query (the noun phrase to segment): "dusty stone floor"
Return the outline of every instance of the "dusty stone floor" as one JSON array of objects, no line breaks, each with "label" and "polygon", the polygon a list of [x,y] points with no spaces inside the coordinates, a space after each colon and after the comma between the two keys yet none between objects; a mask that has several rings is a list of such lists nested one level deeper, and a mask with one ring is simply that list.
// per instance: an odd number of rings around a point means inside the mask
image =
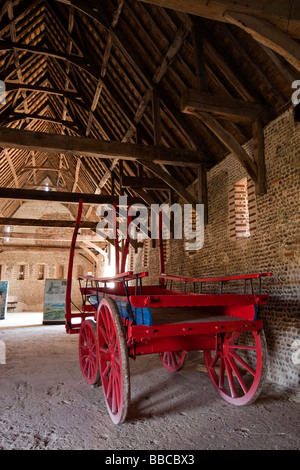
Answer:
[{"label": "dusty stone floor", "polygon": [[202,355],[198,352],[192,353],[181,371],[171,375],[161,364],[158,355],[142,357],[130,362],[131,384],[131,406],[126,423],[119,427],[115,427],[108,416],[101,388],[94,389],[87,386],[81,375],[77,355],[78,337],[65,335],[64,326],[28,326],[21,328],[2,323],[0,327],[0,340],[6,344],[6,364],[0,365],[0,450],[180,450],[300,450],[300,414],[299,395],[289,393],[267,384],[261,396],[256,403],[248,407],[238,408],[228,405],[217,395],[206,373],[196,370]]}]

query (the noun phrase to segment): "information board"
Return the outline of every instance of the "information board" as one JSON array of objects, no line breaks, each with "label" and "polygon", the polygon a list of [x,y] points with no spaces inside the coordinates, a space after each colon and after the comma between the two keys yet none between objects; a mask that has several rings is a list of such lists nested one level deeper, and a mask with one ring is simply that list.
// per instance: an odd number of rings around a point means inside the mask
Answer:
[{"label": "information board", "polygon": [[4,320],[6,315],[7,310],[7,306],[8,288],[8,282],[0,282],[0,320]]},{"label": "information board", "polygon": [[43,323],[46,324],[65,324],[66,302],[66,293],[67,281],[59,279],[47,279],[45,282],[45,293],[44,302]]}]

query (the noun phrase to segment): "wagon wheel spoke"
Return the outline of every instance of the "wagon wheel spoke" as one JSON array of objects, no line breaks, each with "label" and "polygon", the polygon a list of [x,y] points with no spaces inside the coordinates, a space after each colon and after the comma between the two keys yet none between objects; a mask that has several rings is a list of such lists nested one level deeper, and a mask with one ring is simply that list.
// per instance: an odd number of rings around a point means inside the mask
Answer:
[{"label": "wagon wheel spoke", "polygon": [[120,403],[120,396],[119,389],[120,387],[118,379],[118,373],[117,375],[115,371],[113,371],[112,388],[112,411],[114,414],[118,411]]},{"label": "wagon wheel spoke", "polygon": [[241,375],[235,362],[234,361],[233,357],[228,357],[228,361],[239,383],[245,394],[248,392],[248,389]]},{"label": "wagon wheel spoke", "polygon": [[223,357],[221,357],[220,360],[220,365],[219,382],[219,388],[222,389],[224,388],[224,379],[225,369],[225,365]]},{"label": "wagon wheel spoke", "polygon": [[107,344],[109,344],[109,341],[111,336],[110,325],[108,321],[106,309],[104,309],[102,318],[103,322],[103,326],[100,326],[102,333],[104,333],[104,336],[103,336],[106,343]]},{"label": "wagon wheel spoke", "polygon": [[176,357],[174,353],[175,352],[172,352],[168,354],[167,358],[167,362],[170,367],[174,366],[175,364],[176,366]]},{"label": "wagon wheel spoke", "polygon": [[230,364],[227,358],[224,359],[225,364],[225,368],[227,373],[229,386],[231,395],[231,397],[236,398],[237,396],[237,394],[233,378],[231,365]]},{"label": "wagon wheel spoke", "polygon": [[99,325],[98,328],[103,338],[105,344],[108,345],[109,339],[107,335],[107,331],[104,329],[102,325]]},{"label": "wagon wheel spoke", "polygon": [[[113,368],[112,370],[111,365],[110,363],[106,370],[107,371],[108,383],[108,384],[106,392],[106,396],[108,400],[110,398],[112,394],[113,383]],[[110,374],[108,374],[108,371],[110,371]]]},{"label": "wagon wheel spoke", "polygon": [[108,362],[105,369],[104,369],[103,373],[103,377],[106,377],[108,380],[109,383],[110,376],[109,372],[111,369],[111,364],[112,363]]},{"label": "wagon wheel spoke", "polygon": [[262,389],[265,380],[267,367],[267,350],[265,337],[263,331],[250,331],[243,333],[243,338],[241,332],[236,332],[222,336],[221,341],[218,345],[218,350],[205,350],[204,353],[207,370],[210,378],[215,388],[221,397],[228,402],[235,405],[240,406],[246,405],[256,400]]},{"label": "wagon wheel spoke", "polygon": [[241,334],[241,332],[237,332],[233,334],[232,334],[230,338],[228,338],[228,341],[229,345],[230,345],[236,341],[237,341]]},{"label": "wagon wheel spoke", "polygon": [[183,366],[186,359],[187,353],[184,351],[170,351],[168,352],[164,352],[159,354],[159,356],[165,368],[171,372],[175,372],[180,370]]},{"label": "wagon wheel spoke", "polygon": [[96,325],[93,320],[88,319],[83,322],[81,326],[79,337],[79,361],[82,373],[85,380],[89,385],[97,385],[100,379],[100,374],[98,361],[97,344],[97,340]]},{"label": "wagon wheel spoke", "polygon": [[115,303],[111,298],[106,298],[101,301],[98,309],[97,316],[98,348],[99,353],[100,373],[102,380],[104,396],[108,412],[114,424],[122,424],[126,418],[130,397],[129,365],[127,344],[124,330],[120,315]]},{"label": "wagon wheel spoke", "polygon": [[255,351],[256,349],[257,348],[253,346],[237,345],[233,345],[228,347],[230,348],[228,349],[232,349],[236,350],[234,349],[247,350],[251,350]]},{"label": "wagon wheel spoke", "polygon": [[216,364],[220,357],[220,354],[217,352],[214,358],[210,364],[209,363],[209,368],[212,369],[214,368]]},{"label": "wagon wheel spoke", "polygon": [[231,356],[242,366],[253,376],[255,376],[255,372],[241,357],[236,354],[231,352]]}]

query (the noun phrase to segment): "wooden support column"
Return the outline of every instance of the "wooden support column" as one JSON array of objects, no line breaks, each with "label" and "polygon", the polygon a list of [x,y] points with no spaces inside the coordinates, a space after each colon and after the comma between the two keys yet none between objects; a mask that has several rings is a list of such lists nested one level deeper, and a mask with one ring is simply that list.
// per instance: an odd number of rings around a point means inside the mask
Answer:
[{"label": "wooden support column", "polygon": [[[196,85],[196,89],[198,93],[204,92],[208,92],[208,85],[206,69],[206,65],[204,53],[203,40],[203,35],[201,29],[201,22],[198,17],[193,17],[193,42],[195,53],[195,66],[197,81]],[[202,166],[198,166],[198,180],[197,184],[198,196],[198,203],[204,205],[204,222],[206,226],[208,222],[208,209],[207,186],[207,177],[205,168]]]},{"label": "wooden support column", "polygon": [[253,132],[254,154],[257,167],[257,178],[255,183],[256,189],[256,194],[261,195],[266,194],[267,189],[266,180],[265,154],[264,141],[264,132],[263,125],[261,121],[255,121],[253,125]]},{"label": "wooden support column", "polygon": [[207,186],[207,174],[206,169],[202,166],[198,168],[198,203],[204,205],[204,217],[205,225],[209,224],[208,223],[208,207]]}]

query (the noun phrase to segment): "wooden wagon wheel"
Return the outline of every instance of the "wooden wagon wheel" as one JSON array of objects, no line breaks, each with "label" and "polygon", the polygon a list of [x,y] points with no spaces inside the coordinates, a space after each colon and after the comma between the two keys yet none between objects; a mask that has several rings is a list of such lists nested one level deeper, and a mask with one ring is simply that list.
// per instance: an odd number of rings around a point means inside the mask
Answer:
[{"label": "wooden wagon wheel", "polygon": [[173,352],[164,352],[159,354],[159,356],[165,368],[171,372],[176,372],[180,370],[183,366],[185,362],[187,356],[187,352],[183,351],[175,351]]},{"label": "wooden wagon wheel", "polygon": [[128,351],[126,341],[124,329],[117,306],[112,299],[106,298],[101,300],[97,314],[97,328],[98,350],[100,373],[106,404],[110,417],[114,424],[121,424],[125,421],[130,401],[130,381]]},{"label": "wooden wagon wheel", "polygon": [[254,402],[258,397],[263,387],[267,370],[267,349],[265,336],[263,330],[260,331],[227,333],[224,337],[224,340],[215,351],[208,350],[204,351],[205,360],[208,373],[215,388],[222,398],[229,403],[238,406],[243,406]]},{"label": "wooden wagon wheel", "polygon": [[97,349],[96,328],[96,324],[94,320],[87,319],[83,322],[80,330],[79,339],[79,361],[82,373],[85,380],[89,385],[95,385],[99,383],[100,377],[98,357]]}]

